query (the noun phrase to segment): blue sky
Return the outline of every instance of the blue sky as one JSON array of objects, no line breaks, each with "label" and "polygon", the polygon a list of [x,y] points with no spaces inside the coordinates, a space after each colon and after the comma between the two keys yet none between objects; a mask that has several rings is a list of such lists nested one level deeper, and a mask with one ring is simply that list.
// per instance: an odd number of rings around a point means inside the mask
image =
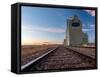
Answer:
[{"label": "blue sky", "polygon": [[63,42],[65,35],[65,31],[67,26],[66,24],[66,20],[70,17],[74,15],[78,15],[78,16],[82,22],[82,30],[86,33],[88,34],[88,41],[90,42],[94,42],[95,38],[95,11],[93,10],[85,10],[73,9],[75,10],[71,9],[67,9],[53,8],[48,8],[34,7],[30,7],[22,6],[21,11],[22,16],[21,18],[22,24],[21,22],[22,28],[22,44],[34,44],[51,43],[56,43],[61,44]]}]

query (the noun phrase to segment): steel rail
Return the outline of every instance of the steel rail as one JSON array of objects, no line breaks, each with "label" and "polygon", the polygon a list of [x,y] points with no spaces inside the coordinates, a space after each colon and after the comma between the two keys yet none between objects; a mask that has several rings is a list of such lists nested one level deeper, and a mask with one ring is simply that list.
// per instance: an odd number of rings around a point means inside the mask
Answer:
[{"label": "steel rail", "polygon": [[78,54],[79,54],[88,58],[90,58],[90,59],[94,60],[96,59],[92,57],[79,52],[76,50],[66,47],[65,48],[67,49],[77,53]]},{"label": "steel rail", "polygon": [[55,48],[51,50],[50,50],[46,53],[42,55],[31,61],[26,64],[21,66],[21,70],[23,70],[34,63],[46,56],[50,53],[56,50],[59,46]]}]

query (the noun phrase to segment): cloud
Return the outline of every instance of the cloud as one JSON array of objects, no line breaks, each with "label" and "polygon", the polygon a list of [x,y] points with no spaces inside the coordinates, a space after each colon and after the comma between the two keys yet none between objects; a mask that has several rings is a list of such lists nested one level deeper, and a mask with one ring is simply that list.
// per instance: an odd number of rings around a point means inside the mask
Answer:
[{"label": "cloud", "polygon": [[81,25],[84,27],[87,25],[83,24]]},{"label": "cloud", "polygon": [[95,10],[83,10],[92,16],[95,16]]},{"label": "cloud", "polygon": [[40,32],[49,32],[60,33],[64,33],[65,31],[65,29],[57,28],[51,28],[39,27],[41,26],[38,27],[34,26],[36,27],[29,25],[25,26],[22,26],[22,30],[24,31],[33,32],[37,32],[35,31]]},{"label": "cloud", "polygon": [[59,12],[55,11],[56,15],[60,16],[58,17],[63,17],[63,15]]},{"label": "cloud", "polygon": [[95,28],[95,24],[89,24],[85,25],[87,24],[82,24],[82,25],[84,28],[88,26],[90,28],[94,29]]},{"label": "cloud", "polygon": [[96,29],[82,29],[84,32],[93,31]]},{"label": "cloud", "polygon": [[90,25],[91,28],[95,28],[95,25],[93,24]]}]

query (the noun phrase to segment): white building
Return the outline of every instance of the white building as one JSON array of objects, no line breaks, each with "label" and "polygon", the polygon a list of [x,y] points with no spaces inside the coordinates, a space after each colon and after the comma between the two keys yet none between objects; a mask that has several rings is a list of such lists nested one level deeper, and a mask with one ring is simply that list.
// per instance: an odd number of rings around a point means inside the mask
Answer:
[{"label": "white building", "polygon": [[88,37],[86,33],[83,33],[82,28],[82,23],[80,19],[79,19],[77,15],[74,15],[74,16],[68,19],[67,18],[67,22],[66,35],[64,41],[64,46],[80,46],[84,44],[87,44],[88,42]]}]

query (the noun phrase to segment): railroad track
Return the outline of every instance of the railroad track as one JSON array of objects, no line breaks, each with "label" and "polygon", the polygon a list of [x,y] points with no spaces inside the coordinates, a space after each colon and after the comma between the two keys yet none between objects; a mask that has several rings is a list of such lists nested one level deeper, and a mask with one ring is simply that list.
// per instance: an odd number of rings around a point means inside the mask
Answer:
[{"label": "railroad track", "polygon": [[46,53],[33,60],[32,60],[24,65],[21,66],[21,70],[28,68],[30,66],[39,60],[43,58],[49,54],[50,53],[57,49],[59,46],[55,48],[50,50]]},{"label": "railroad track", "polygon": [[66,48],[79,53],[85,56],[90,57],[94,59],[96,59],[96,49],[95,48],[87,47],[66,47]]},{"label": "railroad track", "polygon": [[31,71],[46,70],[61,69],[67,69],[65,70],[72,68],[77,68],[84,67],[82,68],[87,67],[95,67],[95,59],[94,59],[90,57],[75,51],[68,48],[62,47],[64,46],[61,46],[57,47],[49,51],[41,56],[37,58],[22,66],[21,69],[23,71]]}]

